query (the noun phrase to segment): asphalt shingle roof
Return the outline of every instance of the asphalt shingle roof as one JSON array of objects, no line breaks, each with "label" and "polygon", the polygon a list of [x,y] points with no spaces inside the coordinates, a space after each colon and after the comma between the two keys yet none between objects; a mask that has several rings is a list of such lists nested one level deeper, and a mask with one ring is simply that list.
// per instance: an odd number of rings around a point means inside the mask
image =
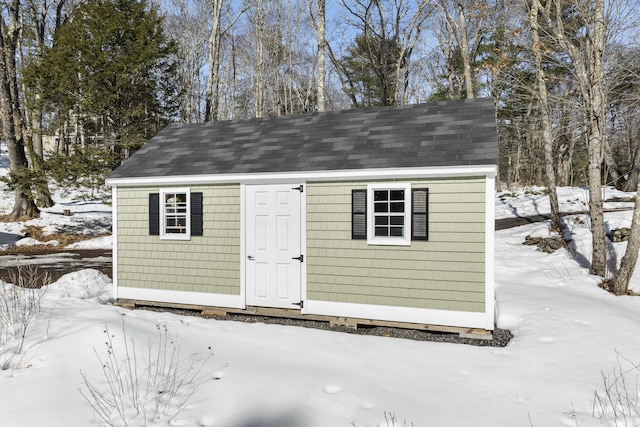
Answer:
[{"label": "asphalt shingle roof", "polygon": [[497,138],[494,103],[491,98],[364,109],[194,124],[175,124],[167,126],[111,174],[110,179],[124,178],[274,172],[329,171],[360,169],[476,165],[495,165],[498,160]]}]

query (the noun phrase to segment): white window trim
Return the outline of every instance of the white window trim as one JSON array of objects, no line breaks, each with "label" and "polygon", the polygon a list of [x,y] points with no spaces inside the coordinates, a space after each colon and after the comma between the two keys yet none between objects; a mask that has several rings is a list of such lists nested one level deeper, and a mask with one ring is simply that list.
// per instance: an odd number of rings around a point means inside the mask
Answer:
[{"label": "white window trim", "polygon": [[[411,183],[373,183],[367,185],[367,244],[372,245],[407,246],[411,245]],[[404,236],[400,237],[379,237],[375,236],[374,211],[374,190],[404,190],[405,200],[404,218],[405,228]]]},{"label": "white window trim", "polygon": [[[160,207],[160,238],[164,240],[190,240],[191,236],[191,213],[190,190],[189,188],[168,188],[160,190],[160,201],[159,199]],[[166,207],[165,202],[166,198],[166,194],[172,194],[175,193],[185,193],[187,198],[186,201],[186,232],[181,234],[175,233],[166,233]]]}]

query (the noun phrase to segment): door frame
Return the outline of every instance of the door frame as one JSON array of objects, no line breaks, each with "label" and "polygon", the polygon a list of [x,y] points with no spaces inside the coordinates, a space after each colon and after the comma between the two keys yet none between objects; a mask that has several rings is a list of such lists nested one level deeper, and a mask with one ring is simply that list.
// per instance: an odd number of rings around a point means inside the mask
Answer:
[{"label": "door frame", "polygon": [[[307,214],[306,201],[307,183],[303,180],[289,181],[291,180],[258,180],[256,181],[248,181],[240,183],[240,297],[243,303],[243,308],[247,308],[247,277],[246,273],[247,261],[246,241],[247,235],[246,231],[247,209],[246,203],[247,197],[247,186],[272,185],[284,184],[289,185],[293,188],[302,185],[303,189],[300,195],[300,253],[304,256],[304,260],[300,266],[300,295],[301,299],[304,303],[302,308],[300,309],[302,314],[307,314],[307,271],[306,222]],[[297,308],[293,305],[292,309]]]}]

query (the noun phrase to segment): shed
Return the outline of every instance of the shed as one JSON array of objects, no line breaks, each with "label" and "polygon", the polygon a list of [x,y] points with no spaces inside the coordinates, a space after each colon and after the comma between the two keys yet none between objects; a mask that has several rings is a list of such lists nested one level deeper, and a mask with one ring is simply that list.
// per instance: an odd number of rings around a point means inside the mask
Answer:
[{"label": "shed", "polygon": [[498,154],[494,100],[479,99],[193,124],[174,124],[166,127],[112,173],[106,182],[113,187],[114,224],[113,277],[114,297],[122,303],[190,306],[221,312],[244,312],[350,323],[394,324],[441,330],[464,328],[492,331],[494,326],[494,191]]}]

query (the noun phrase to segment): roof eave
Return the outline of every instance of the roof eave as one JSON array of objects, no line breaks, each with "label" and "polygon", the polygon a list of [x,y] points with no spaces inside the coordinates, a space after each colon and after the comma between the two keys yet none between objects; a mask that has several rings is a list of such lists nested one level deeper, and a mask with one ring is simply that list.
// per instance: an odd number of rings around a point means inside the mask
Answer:
[{"label": "roof eave", "polygon": [[434,167],[386,168],[341,170],[285,172],[273,172],[230,174],[213,174],[169,176],[107,178],[106,184],[113,187],[128,187],[161,186],[169,185],[174,186],[237,183],[262,183],[308,181],[326,181],[382,179],[435,178],[439,177],[495,175],[498,167],[494,164]]}]

